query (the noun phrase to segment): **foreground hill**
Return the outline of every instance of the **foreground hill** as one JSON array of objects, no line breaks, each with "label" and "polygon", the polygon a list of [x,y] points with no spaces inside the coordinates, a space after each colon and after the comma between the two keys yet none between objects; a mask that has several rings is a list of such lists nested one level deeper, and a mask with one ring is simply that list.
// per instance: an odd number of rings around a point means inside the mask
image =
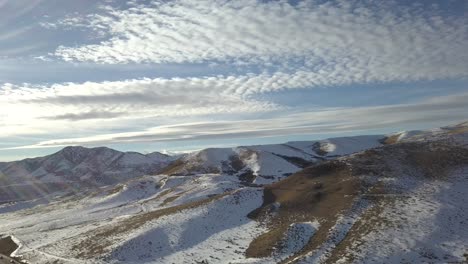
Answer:
[{"label": "foreground hill", "polygon": [[[324,162],[301,171],[284,180],[268,186],[264,189],[264,197],[262,206],[250,214],[251,218],[267,223],[269,230],[254,240],[247,250],[247,256],[259,258],[273,256],[286,261],[309,263],[321,261],[333,264],[340,259],[344,263],[351,261],[381,262],[388,257],[395,263],[407,261],[414,263],[429,261],[460,261],[463,255],[468,237],[464,222],[467,216],[466,194],[463,188],[468,187],[468,149],[438,141],[432,142],[408,142],[381,147],[336,160]],[[282,254],[283,247],[289,247],[283,240],[289,229],[296,224],[316,221],[320,224],[311,238],[303,243],[301,250],[290,256]],[[443,242],[451,245],[444,247],[438,244]],[[433,228],[439,229],[435,234]]]},{"label": "foreground hill", "polygon": [[[114,185],[104,186],[87,193],[52,198],[46,201],[29,200],[0,206],[0,234],[10,235],[19,247],[13,254],[32,263],[318,263],[442,263],[467,261],[468,177],[468,123],[425,131],[400,132],[383,137],[345,138],[337,140],[286,143],[281,145],[253,146],[223,149],[210,149],[190,154],[162,169],[164,173],[132,178]],[[248,181],[240,175],[251,169],[252,180]],[[296,167],[287,172],[283,161]],[[263,158],[272,163],[257,162]],[[360,148],[351,142],[359,142]],[[257,167],[252,165],[272,164]]]}]

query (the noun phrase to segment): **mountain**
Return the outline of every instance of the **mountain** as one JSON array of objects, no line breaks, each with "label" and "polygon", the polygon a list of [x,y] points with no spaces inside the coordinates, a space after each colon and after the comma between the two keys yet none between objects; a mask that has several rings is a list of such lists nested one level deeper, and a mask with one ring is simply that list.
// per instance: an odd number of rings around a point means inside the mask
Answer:
[{"label": "mountain", "polygon": [[[116,183],[69,195],[19,201],[0,204],[0,242],[9,240],[9,245],[17,249],[10,255],[32,263],[450,263],[463,263],[467,261],[468,230],[466,226],[468,211],[468,122],[457,125],[421,131],[405,131],[382,136],[365,136],[260,146],[208,149],[185,155],[154,174],[121,179]],[[87,160],[80,155],[72,155],[73,164]],[[249,170],[253,176],[250,181],[240,176]]]},{"label": "mountain", "polygon": [[[246,251],[248,258],[271,258],[289,263],[339,263],[378,263],[390,259],[389,263],[400,263],[406,261],[413,263],[438,262],[454,262],[463,260],[463,247],[456,243],[466,244],[468,240],[468,232],[464,231],[465,220],[468,215],[466,189],[468,185],[468,149],[460,144],[447,141],[447,134],[438,133],[436,140],[422,141],[420,137],[414,137],[403,142],[383,146],[309,167],[281,181],[265,187],[262,206],[250,213],[250,217],[257,221],[267,223],[269,230],[254,240]],[[290,254],[283,254],[282,249],[292,241],[283,241],[291,226],[303,223],[312,223],[316,221],[320,224],[301,246],[301,250]],[[437,243],[446,243],[452,245],[442,249]]]},{"label": "mountain", "polygon": [[237,178],[244,184],[267,184],[278,180],[316,162],[337,157],[371,147],[380,145],[383,136],[358,136],[352,137],[336,138],[318,141],[290,142],[283,144],[248,146],[232,148],[206,149],[177,158],[155,152],[144,155],[136,152],[122,152],[105,147],[91,148],[76,146],[67,147],[51,155],[12,162],[0,163],[0,197],[0,201],[8,201],[25,200],[53,195],[65,195],[78,189],[90,190],[101,186],[119,184],[139,176],[160,174],[175,175],[192,175],[212,173],[231,175]]},{"label": "mountain", "polygon": [[[0,186],[2,193],[7,195],[0,195],[0,201],[10,199],[19,198],[36,197],[76,185],[81,186],[102,186],[122,182],[132,178],[148,174],[155,174],[172,161],[172,157],[159,153],[152,153],[145,155],[134,152],[122,152],[105,147],[93,148],[77,147],[67,147],[54,154],[43,157],[27,159],[19,161],[2,163],[0,165],[0,175],[4,175],[0,180]],[[15,193],[26,195],[26,197],[18,197]]]},{"label": "mountain", "polygon": [[270,183],[276,181],[315,163],[360,151],[369,148],[380,146],[384,136],[377,135],[375,136],[362,136],[334,138],[318,141],[312,141],[290,142],[283,144],[244,146],[232,148],[210,148],[189,154],[177,160],[172,164],[164,169],[161,173],[172,175],[190,175],[212,173],[235,175],[242,181],[249,183],[262,184]]}]

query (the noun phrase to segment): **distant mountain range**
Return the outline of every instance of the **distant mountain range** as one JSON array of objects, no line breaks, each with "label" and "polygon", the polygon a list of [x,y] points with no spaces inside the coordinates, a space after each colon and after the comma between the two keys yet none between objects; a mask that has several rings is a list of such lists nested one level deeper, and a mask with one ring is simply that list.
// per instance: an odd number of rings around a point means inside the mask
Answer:
[{"label": "distant mountain range", "polygon": [[235,147],[236,148],[210,148],[176,157],[169,156],[158,152],[147,154],[142,154],[135,152],[122,152],[105,147],[89,148],[78,146],[67,147],[51,155],[11,162],[0,163],[0,187],[8,186],[0,196],[3,201],[10,201],[26,198],[16,195],[21,194],[28,198],[37,197],[70,187],[78,188],[79,186],[98,187],[120,183],[139,176],[160,174],[175,175],[190,175],[206,173],[221,173],[234,175],[246,183],[264,184],[278,180],[316,162],[355,152],[380,145],[384,136],[355,136],[316,141],[292,142],[281,144]]},{"label": "distant mountain range", "polygon": [[[140,176],[148,174],[156,174],[169,164],[175,158],[156,152],[144,155],[136,152],[122,152],[104,147],[93,148],[77,147],[67,147],[54,154],[42,157],[26,159],[19,161],[0,163],[0,190],[4,190],[0,195],[0,199],[7,200],[22,199],[24,195],[29,198],[47,194],[73,186],[101,186],[119,183]],[[2,186],[8,186],[8,188],[2,188]],[[8,194],[9,197],[3,197]]]}]

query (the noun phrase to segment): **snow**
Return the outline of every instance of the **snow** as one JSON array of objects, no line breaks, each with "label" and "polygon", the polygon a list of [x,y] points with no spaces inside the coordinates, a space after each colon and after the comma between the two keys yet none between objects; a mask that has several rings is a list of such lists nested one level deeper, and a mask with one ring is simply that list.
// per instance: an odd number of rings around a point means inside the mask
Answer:
[{"label": "snow", "polygon": [[10,236],[12,240],[18,247],[17,249],[10,254],[10,256],[14,257],[18,256],[18,253],[23,246],[20,240],[18,239],[14,236]]},{"label": "snow", "polygon": [[283,260],[297,252],[301,250],[309,241],[319,227],[320,225],[318,221],[308,222],[294,223],[290,225],[285,236],[281,242],[281,249],[274,258],[276,262],[277,261]]},{"label": "snow", "polygon": [[[468,186],[468,167],[453,173],[449,180],[445,181],[437,180],[423,183],[411,192],[410,196],[398,198],[393,205],[389,204],[385,207],[382,217],[389,220],[392,224],[371,232],[361,239],[365,242],[352,251],[356,263],[429,263],[464,263],[468,242],[468,230],[467,226],[468,216],[468,197],[466,193]],[[344,264],[349,262],[343,259]]]},{"label": "snow", "polygon": [[[165,166],[170,162],[171,158],[162,154],[152,153],[147,156],[136,152],[121,152],[107,148],[98,148],[66,147],[60,151],[48,156],[13,162],[2,163],[0,167],[0,173],[9,176],[2,179],[1,184],[5,185],[17,183],[26,184],[26,181],[31,183],[31,187],[24,187],[23,189],[35,189],[36,198],[57,191],[56,188],[45,189],[38,193],[37,183],[62,183],[73,182],[77,186],[83,184],[87,189],[91,183],[96,186],[100,186],[118,183],[134,177],[142,176],[146,173],[153,173]],[[11,197],[5,197],[7,194],[0,195],[1,200],[18,200],[20,196],[12,193]]]},{"label": "snow", "polygon": [[272,153],[273,154],[278,154],[289,157],[298,157],[307,160],[313,160],[313,158],[310,153],[304,152],[303,150],[295,148],[287,144],[272,144],[270,145],[265,145],[249,146],[245,148],[247,148],[255,151]]},{"label": "snow", "polygon": [[115,246],[109,260],[130,263],[144,262],[149,263],[192,263],[205,260],[212,262],[219,262],[226,263],[243,257],[243,253],[251,241],[264,230],[258,223],[245,217],[248,213],[261,205],[262,201],[262,191],[258,189],[245,188],[239,190],[236,194],[197,208],[186,210],[176,214],[165,216],[144,225],[141,229],[131,233],[124,243]]},{"label": "snow", "polygon": [[320,142],[326,144],[327,156],[338,156],[345,155],[358,152],[364,150],[377,147],[381,145],[380,141],[383,137],[381,135],[369,136],[366,135],[364,136],[344,137],[328,139]]},{"label": "snow", "polygon": [[[317,141],[290,142],[285,144],[202,150],[183,157],[187,169],[198,167],[189,173],[177,176],[136,174],[133,168],[144,169],[147,165],[162,164],[173,159],[159,153],[143,154],[129,152],[123,153],[104,148],[92,150],[103,155],[96,159],[87,157],[85,148],[69,148],[59,155],[42,158],[36,161],[41,164],[32,175],[46,181],[54,181],[62,179],[56,172],[44,173],[51,169],[66,172],[82,169],[81,179],[92,178],[89,168],[103,168],[103,175],[119,176],[116,184],[88,189],[83,188],[68,197],[65,192],[53,193],[40,198],[0,204],[0,234],[11,234],[21,247],[14,254],[21,255],[32,263],[50,263],[55,261],[67,263],[191,263],[205,260],[211,263],[275,263],[299,252],[320,228],[319,221],[292,223],[280,242],[281,246],[272,257],[260,259],[246,259],[245,252],[252,240],[268,231],[266,224],[248,219],[247,214],[262,205],[263,188],[246,186],[237,176],[250,170],[256,177],[254,183],[261,185],[273,182],[302,169],[281,156],[299,158],[313,162],[353,153],[379,146],[382,136],[361,136]],[[386,263],[463,262],[468,242],[468,197],[466,193],[468,186],[468,168],[457,170],[448,179],[436,180],[404,175],[405,168],[396,168],[399,177],[382,176],[376,180],[398,191],[393,202],[385,205],[380,216],[389,224],[378,228],[369,225],[370,232],[360,239],[362,243],[351,244],[340,263]],[[108,237],[112,243],[106,252],[88,261],[78,260],[72,247],[87,239],[93,239],[93,234],[147,212],[206,200],[205,203],[172,212],[158,218],[151,219],[132,229]],[[362,218],[363,213],[373,208],[367,199],[356,199],[354,207],[341,213],[324,242],[315,250],[295,259],[300,263],[321,263],[327,261],[334,250],[358,221],[367,221]],[[400,133],[402,141],[420,141],[449,138],[445,133],[448,128],[419,132]],[[21,180],[32,161],[1,164],[1,169],[14,174]],[[222,170],[233,169],[226,165],[234,157],[242,161],[242,168],[230,174]],[[449,137],[467,143],[466,133]],[[313,149],[316,142],[327,153],[321,155]],[[207,199],[220,194],[227,194],[220,198]],[[208,168],[215,168],[220,171],[210,172]],[[76,187],[70,182],[65,182],[71,187]],[[12,188],[5,185],[1,188]]]},{"label": "snow", "polygon": [[245,157],[243,161],[247,168],[249,168],[254,174],[254,175],[258,176],[260,169],[260,165],[258,162],[259,156],[258,152],[254,152],[250,153],[250,150],[246,148],[242,148],[240,147],[235,149],[237,155],[241,157]]},{"label": "snow", "polygon": [[235,155],[235,152],[233,148],[226,148],[228,149],[220,148],[211,148],[189,154],[186,158],[186,160],[194,162],[202,163],[205,167],[210,168],[216,168],[220,169],[223,162],[228,161],[231,156]]},{"label": "snow", "polygon": [[331,138],[323,140],[317,141],[296,141],[285,143],[289,146],[297,149],[314,156],[323,156],[314,149],[314,145],[320,146],[320,150],[327,152],[324,156],[329,157],[347,155],[353,153],[380,146],[381,145],[380,140],[385,137],[382,135],[364,135],[362,136],[341,137],[335,138]]},{"label": "snow", "polygon": [[49,200],[44,198],[40,198],[38,199],[31,200],[25,201],[13,202],[2,204],[0,204],[0,214],[5,213],[17,211],[34,207],[39,205],[46,204],[50,201]]},{"label": "snow", "polygon": [[[370,136],[360,136],[335,138],[319,141],[312,141],[290,142],[283,144],[257,145],[236,147],[237,148],[211,148],[191,153],[183,157],[184,169],[177,174],[221,173],[240,174],[247,171],[251,171],[257,177],[253,182],[257,184],[268,184],[276,181],[301,169],[298,165],[288,158],[296,158],[308,162],[316,162],[325,159],[334,158],[338,156],[350,154],[382,145],[379,141],[384,137],[380,135],[372,135]],[[328,152],[325,156],[316,153],[313,145],[320,143],[322,148]],[[241,161],[243,167],[241,170],[230,166],[233,159]]]},{"label": "snow", "polygon": [[[286,174],[293,173],[301,169],[280,157],[275,153],[270,153],[258,146],[252,148],[245,147],[218,149],[208,149],[190,154],[184,158],[186,171],[183,171],[187,174],[208,173],[214,172],[219,173],[241,174],[247,171],[251,171],[254,175],[259,176],[253,183],[262,184],[267,184],[275,181],[261,176],[273,176],[274,180],[282,177]],[[239,159],[243,168],[239,170],[230,165],[233,159]],[[270,150],[274,150],[272,146],[265,148]],[[275,151],[283,149],[290,149],[282,147]],[[282,154],[280,151],[278,154]]]},{"label": "snow", "polygon": [[144,200],[144,199],[153,197],[161,191],[162,184],[161,183],[163,176],[145,176],[138,179],[130,181],[124,184],[116,185],[118,186],[113,188],[121,188],[121,190],[114,194],[103,197],[104,198],[99,197],[95,200],[94,207],[101,209],[104,207],[115,207],[123,204],[127,204],[131,202],[135,202],[139,200]]},{"label": "snow", "polygon": [[240,181],[236,178],[231,176],[226,175],[214,174],[201,174],[197,175],[188,177],[179,176],[178,178],[184,178],[186,182],[177,186],[176,188],[173,188],[173,195],[181,195],[176,200],[167,204],[166,206],[171,206],[178,205],[199,200],[215,195],[224,193],[228,191],[237,189],[241,187]]},{"label": "snow", "polygon": [[[258,223],[245,217],[248,213],[261,205],[262,201],[262,192],[260,188],[241,187],[237,179],[224,175],[207,175],[203,174],[192,176],[170,176],[163,175],[142,177],[124,184],[121,191],[108,195],[109,188],[103,188],[101,192],[84,197],[72,197],[68,200],[51,201],[38,207],[20,210],[34,205],[14,208],[10,207],[9,213],[0,214],[0,233],[14,234],[24,245],[18,253],[34,263],[46,263],[54,260],[67,261],[71,263],[80,263],[71,253],[70,246],[83,239],[82,234],[100,227],[116,224],[122,219],[150,210],[161,209],[164,199],[173,195],[181,195],[177,200],[163,206],[167,207],[199,200],[231,190],[238,190],[235,195],[229,196],[213,203],[158,219],[156,223],[148,224],[124,237],[124,245],[119,245],[125,247],[131,239],[139,240],[138,236],[153,232],[156,225],[161,226],[172,236],[187,237],[173,242],[181,243],[178,248],[188,247],[191,243],[199,248],[177,253],[172,252],[166,259],[179,259],[187,257],[188,252],[195,254],[203,248],[209,253],[214,247],[235,259],[242,255],[249,242],[245,238],[251,236],[251,240],[263,230]],[[206,231],[194,242],[186,241],[189,230],[198,230],[203,227]],[[177,233],[171,229],[175,223],[186,226]],[[156,197],[167,190],[173,191],[161,198]],[[209,258],[212,254],[199,256]],[[244,235],[244,229],[251,235]],[[226,245],[226,249],[219,249]],[[223,257],[219,252],[218,257]]]},{"label": "snow", "polygon": [[369,208],[370,204],[365,200],[358,200],[354,205],[348,213],[339,216],[334,226],[330,229],[326,240],[318,249],[311,252],[307,254],[304,257],[296,258],[298,264],[321,263],[326,261],[330,255],[332,251],[345,237],[354,224],[359,220],[363,212]]},{"label": "snow", "polygon": [[[257,168],[260,168],[255,172],[259,175],[264,176],[275,176],[279,177],[299,171],[301,168],[292,164],[288,162],[284,159],[270,153],[261,153],[257,161],[258,164]],[[271,183],[271,181],[265,180],[260,180],[263,178],[257,178],[255,183]]]},{"label": "snow", "polygon": [[420,130],[415,130],[411,131],[404,131],[396,133],[394,133],[387,136],[395,136],[397,137],[396,142],[401,142],[401,141],[409,139],[417,135],[422,135],[420,134],[424,133],[424,132]]},{"label": "snow", "polygon": [[421,130],[403,131],[396,133],[391,134],[388,136],[396,136],[397,138],[396,142],[401,142],[422,141],[430,141],[439,139],[443,138],[447,138],[447,136],[446,132],[450,130],[452,128],[447,127],[445,128],[440,128],[425,130]]}]

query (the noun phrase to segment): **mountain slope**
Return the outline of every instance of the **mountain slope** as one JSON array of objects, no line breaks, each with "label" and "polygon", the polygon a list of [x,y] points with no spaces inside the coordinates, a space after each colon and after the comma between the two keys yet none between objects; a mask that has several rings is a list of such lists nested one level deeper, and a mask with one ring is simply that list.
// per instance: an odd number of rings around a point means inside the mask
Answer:
[{"label": "mountain slope", "polygon": [[[274,260],[290,263],[334,263],[339,262],[373,263],[387,261],[390,254],[392,263],[410,262],[414,263],[427,262],[463,261],[465,253],[462,245],[468,243],[468,233],[462,232],[457,236],[452,235],[465,229],[463,221],[467,216],[466,197],[461,190],[468,187],[468,149],[447,130],[435,133],[426,132],[425,141],[418,137],[398,143],[368,150],[332,161],[327,161],[301,171],[281,181],[265,187],[263,206],[249,214],[252,218],[266,223],[269,227],[269,231],[256,238],[247,249],[247,256],[254,258],[275,258],[282,247],[282,240],[291,225],[303,222],[318,221],[320,226],[304,247],[290,256]],[[442,241],[448,245],[442,251],[436,241]],[[422,219],[409,221],[416,214]],[[401,254],[410,250],[413,254]],[[466,133],[459,139],[468,137]],[[421,221],[431,221],[430,224]]]},{"label": "mountain slope", "polygon": [[67,147],[56,153],[47,156],[12,162],[0,163],[0,202],[6,202],[20,200],[27,200],[54,195],[63,195],[75,190],[95,188],[100,186],[117,184],[144,175],[164,174],[173,175],[189,175],[213,173],[232,175],[245,184],[267,184],[278,180],[314,163],[379,145],[384,136],[359,136],[355,137],[329,139],[320,141],[300,142],[290,142],[283,144],[248,146],[232,148],[206,149],[185,155],[178,159],[156,152],[144,155],[136,152],[122,152],[104,147],[93,148],[77,147]]},{"label": "mountain slope", "polygon": [[[4,163],[0,164],[0,186],[1,190],[4,195],[0,195],[0,201],[20,199],[36,197],[46,195],[65,188],[77,188],[77,186],[100,186],[122,182],[135,177],[147,174],[155,174],[170,163],[173,158],[159,153],[153,153],[146,155],[134,152],[122,152],[103,147],[95,148],[73,147],[66,147],[58,152],[48,156]],[[22,197],[18,195],[14,195],[15,193],[25,195],[27,197]]]},{"label": "mountain slope", "polygon": [[[466,262],[468,203],[468,124],[461,124],[432,130],[407,133],[405,137],[392,143],[376,135],[366,146],[366,136],[356,141],[350,138],[332,139],[328,141],[294,142],[278,145],[254,146],[220,149],[210,149],[190,154],[165,169],[180,169],[181,175],[160,174],[136,177],[76,195],[0,205],[0,234],[11,235],[19,246],[15,253],[31,263],[314,263],[429,263]],[[278,173],[285,165],[294,165],[295,172],[289,177],[276,175],[274,180],[258,176]],[[247,184],[240,174],[261,164],[252,182]],[[273,163],[261,163],[262,156]],[[300,159],[311,163],[301,166]],[[359,142],[361,149],[352,142]]]},{"label": "mountain slope", "polygon": [[250,183],[262,184],[274,182],[299,170],[310,165],[324,160],[331,159],[370,148],[380,146],[384,136],[377,135],[375,136],[360,136],[352,137],[334,138],[318,141],[290,142],[283,144],[244,146],[232,148],[215,148],[205,149],[197,152],[191,153],[181,158],[163,170],[162,173],[170,175],[185,175],[209,173],[217,173],[235,175],[241,180]]}]

